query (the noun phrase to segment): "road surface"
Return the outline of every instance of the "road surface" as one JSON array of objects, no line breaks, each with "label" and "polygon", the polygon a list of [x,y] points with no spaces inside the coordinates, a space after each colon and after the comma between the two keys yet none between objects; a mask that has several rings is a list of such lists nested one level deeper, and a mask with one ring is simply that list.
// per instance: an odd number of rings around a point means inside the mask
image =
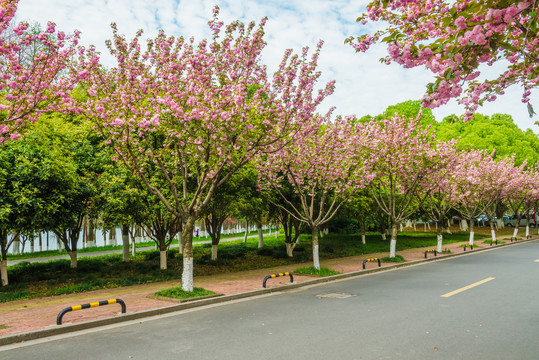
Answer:
[{"label": "road surface", "polygon": [[0,359],[214,359],[227,360],[250,359],[476,359],[539,359],[539,242],[535,241],[400,269],[318,285],[284,291],[269,295],[177,313],[19,344],[0,347]]}]

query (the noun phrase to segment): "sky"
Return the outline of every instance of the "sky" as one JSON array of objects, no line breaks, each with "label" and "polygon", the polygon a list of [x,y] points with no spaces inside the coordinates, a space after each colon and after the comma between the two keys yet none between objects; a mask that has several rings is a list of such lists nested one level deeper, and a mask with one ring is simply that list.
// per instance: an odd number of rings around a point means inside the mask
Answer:
[{"label": "sky", "polygon": [[[211,37],[207,24],[215,4],[220,7],[220,20],[228,23],[237,19],[243,22],[258,21],[264,17],[268,17],[265,40],[267,45],[262,54],[262,60],[271,74],[277,67],[285,50],[289,48],[299,53],[304,46],[314,49],[319,40],[325,40],[319,61],[319,68],[322,72],[320,87],[331,80],[336,80],[336,91],[319,107],[319,112],[324,113],[331,107],[336,107],[334,114],[363,116],[380,114],[389,106],[404,101],[421,99],[424,94],[426,84],[433,80],[432,74],[423,68],[405,69],[396,64],[386,65],[380,63],[379,59],[386,55],[386,47],[382,45],[373,47],[366,53],[357,53],[343,41],[349,36],[374,31],[373,27],[365,27],[354,21],[364,11],[368,0],[250,0],[74,0],[20,0],[17,15],[18,20],[36,21],[44,25],[49,21],[56,23],[57,29],[69,33],[76,29],[81,31],[81,43],[87,46],[93,44],[102,54],[102,62],[112,68],[114,64],[105,45],[105,40],[112,38],[110,22],[116,22],[120,33],[132,39],[138,29],[142,29],[146,38],[153,38],[161,28],[168,35],[193,37],[197,40]],[[499,113],[510,114],[521,130],[532,129],[534,133],[539,133],[539,126],[534,124],[539,119],[539,115],[529,118],[525,105],[520,102],[522,89],[513,87],[495,101],[479,108],[478,112],[488,115]],[[432,111],[438,121],[451,114],[463,114],[463,108],[454,101]],[[538,92],[531,97],[535,109],[539,114]],[[485,74],[495,77],[497,69],[486,69]]]}]

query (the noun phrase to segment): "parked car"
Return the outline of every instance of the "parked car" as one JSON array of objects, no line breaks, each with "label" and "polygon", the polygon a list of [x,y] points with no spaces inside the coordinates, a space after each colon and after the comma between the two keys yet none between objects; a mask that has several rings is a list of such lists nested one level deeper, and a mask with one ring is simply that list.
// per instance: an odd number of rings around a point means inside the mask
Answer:
[{"label": "parked car", "polygon": [[[509,227],[515,227],[517,222],[517,216],[515,215],[512,215],[508,216],[504,216],[503,223],[504,221],[504,226]],[[530,227],[535,227],[536,225],[535,217],[531,215],[530,222]],[[520,221],[520,226],[526,226],[527,221],[525,217],[522,217]]]},{"label": "parked car", "polygon": [[490,226],[490,223],[488,217],[485,215],[481,215],[475,219],[474,220],[475,225],[484,226]]}]

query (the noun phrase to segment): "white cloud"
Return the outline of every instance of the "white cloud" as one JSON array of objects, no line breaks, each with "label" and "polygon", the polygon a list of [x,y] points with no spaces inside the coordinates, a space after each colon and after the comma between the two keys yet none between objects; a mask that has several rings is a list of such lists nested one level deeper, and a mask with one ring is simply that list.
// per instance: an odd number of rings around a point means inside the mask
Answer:
[{"label": "white cloud", "polygon": [[[344,44],[344,38],[369,30],[361,27],[355,20],[364,9],[363,2],[348,0],[313,0],[309,1],[299,0],[250,1],[244,0],[69,0],[20,0],[18,18],[44,23],[54,21],[61,30],[68,32],[78,29],[82,32],[82,43],[86,45],[93,44],[102,51],[104,61],[113,64],[104,43],[111,38],[110,22],[117,22],[120,33],[132,38],[138,29],[143,29],[146,37],[153,37],[161,27],[167,34],[202,39],[210,36],[207,24],[212,15],[212,7],[217,4],[221,9],[221,20],[227,22],[238,19],[244,22],[268,17],[265,40],[268,44],[263,54],[263,59],[270,71],[275,69],[285,49],[292,48],[297,52],[304,46],[315,47],[319,39],[323,39],[325,43],[319,63],[323,74],[320,84],[335,79],[337,86],[335,94],[328,98],[320,111],[336,106],[336,114],[374,115],[383,111],[387,106],[410,99],[420,99],[423,95],[426,84],[432,80],[432,75],[423,69],[404,69],[397,65],[381,65],[377,59],[385,55],[385,48],[377,45],[366,54],[356,54],[350,46]],[[529,119],[526,108],[520,101],[521,89],[508,90],[506,95],[480,109],[479,112],[489,115],[498,112],[511,114],[519,128],[531,128],[537,133],[539,128],[534,123],[538,118]],[[433,111],[438,120],[452,113],[463,113],[454,101]]]}]

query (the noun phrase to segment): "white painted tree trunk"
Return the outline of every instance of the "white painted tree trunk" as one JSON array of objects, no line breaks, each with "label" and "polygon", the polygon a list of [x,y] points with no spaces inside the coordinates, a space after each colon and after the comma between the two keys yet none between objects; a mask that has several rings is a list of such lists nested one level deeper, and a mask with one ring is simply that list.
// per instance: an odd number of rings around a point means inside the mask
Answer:
[{"label": "white painted tree trunk", "polygon": [[216,259],[217,261],[218,253],[218,245],[213,245],[212,243],[211,254],[211,260],[215,261]]},{"label": "white painted tree trunk", "polygon": [[451,231],[450,227],[451,223],[450,220],[448,220],[447,225],[447,226],[446,230],[448,234],[452,234]]},{"label": "white painted tree trunk", "polygon": [[518,233],[518,227],[515,227],[513,234],[513,236],[515,239]]},{"label": "white painted tree trunk", "polygon": [[491,229],[491,231],[492,241],[495,242],[496,240],[496,233],[494,229]]},{"label": "white painted tree trunk", "polygon": [[396,240],[392,239],[391,238],[390,245],[390,257],[395,257],[396,255]]},{"label": "white painted tree trunk", "polygon": [[0,263],[0,272],[1,284],[2,286],[6,286],[10,283],[8,281],[7,264],[7,260],[1,260]]},{"label": "white painted tree trunk", "polygon": [[315,269],[319,270],[320,268],[319,255],[318,234],[319,231],[318,228],[313,228],[312,231],[312,239],[313,259],[313,265]]},{"label": "white painted tree trunk", "polygon": [[319,254],[319,246],[318,244],[313,246],[313,264],[314,268],[318,270],[320,269]]},{"label": "white painted tree trunk", "polygon": [[527,224],[526,229],[526,238],[528,238],[530,233],[530,228]]},{"label": "white painted tree trunk", "polygon": [[472,230],[470,233],[469,241],[469,245],[473,246],[474,242],[474,233]]},{"label": "white painted tree trunk", "polygon": [[467,220],[463,219],[462,219],[460,223],[461,225],[461,230],[464,231],[468,231],[468,225]]},{"label": "white painted tree trunk", "polygon": [[398,232],[397,231],[397,227],[395,223],[392,228],[391,238],[390,247],[390,257],[392,258],[396,256],[396,250],[397,236]]},{"label": "white painted tree trunk", "polygon": [[441,234],[437,234],[437,252],[440,253],[444,250],[442,248],[443,242],[443,235]]},{"label": "white painted tree trunk", "polygon": [[193,257],[184,257],[183,260],[182,284],[182,290],[192,292],[193,290]]},{"label": "white painted tree trunk", "polygon": [[428,224],[424,223],[424,232],[427,232],[427,225]]},{"label": "white painted tree trunk", "polygon": [[498,219],[496,220],[497,226],[498,229],[503,229],[504,227],[503,221],[502,219]]},{"label": "white painted tree trunk", "polygon": [[132,256],[134,257],[136,254],[136,241],[135,239],[132,243]]},{"label": "white painted tree trunk", "polygon": [[366,244],[366,237],[363,233],[361,236],[362,238],[362,244]]},{"label": "white painted tree trunk", "polygon": [[166,270],[167,268],[167,251],[160,251],[160,269],[162,270]]},{"label": "white painted tree trunk", "polygon": [[386,235],[387,234],[383,233],[380,235],[382,236],[382,240],[385,241],[387,240]]}]

